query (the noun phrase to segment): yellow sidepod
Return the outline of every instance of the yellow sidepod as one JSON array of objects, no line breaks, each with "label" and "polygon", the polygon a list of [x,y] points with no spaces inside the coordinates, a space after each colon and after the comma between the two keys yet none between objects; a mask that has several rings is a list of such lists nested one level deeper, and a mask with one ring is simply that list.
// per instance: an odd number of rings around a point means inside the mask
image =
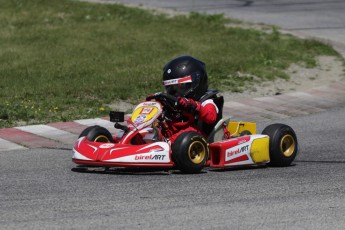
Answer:
[{"label": "yellow sidepod", "polygon": [[247,135],[249,134],[245,131],[249,131],[251,135],[252,134],[256,134],[256,123],[250,122],[229,122],[228,125],[228,130],[232,136],[239,136],[242,134]]},{"label": "yellow sidepod", "polygon": [[265,163],[270,161],[269,152],[269,137],[267,136],[260,136],[260,138],[254,139],[251,146],[250,153],[251,156],[253,161],[256,163]]}]

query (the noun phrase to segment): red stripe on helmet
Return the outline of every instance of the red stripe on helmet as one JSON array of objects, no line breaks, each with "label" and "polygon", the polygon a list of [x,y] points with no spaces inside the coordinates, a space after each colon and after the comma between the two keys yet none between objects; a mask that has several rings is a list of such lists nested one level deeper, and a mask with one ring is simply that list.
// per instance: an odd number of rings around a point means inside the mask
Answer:
[{"label": "red stripe on helmet", "polygon": [[170,85],[181,84],[188,83],[192,82],[192,76],[189,76],[181,78],[166,80],[167,81],[163,81],[163,83],[165,86]]},{"label": "red stripe on helmet", "polygon": [[179,84],[184,83],[188,83],[192,82],[192,76],[186,76],[188,77],[180,78],[178,81]]}]

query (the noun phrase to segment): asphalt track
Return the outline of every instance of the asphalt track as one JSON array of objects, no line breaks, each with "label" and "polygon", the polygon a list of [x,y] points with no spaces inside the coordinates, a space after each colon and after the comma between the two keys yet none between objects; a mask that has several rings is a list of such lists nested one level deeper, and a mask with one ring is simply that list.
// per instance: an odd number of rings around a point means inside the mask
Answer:
[{"label": "asphalt track", "polygon": [[134,171],[119,169],[106,173],[101,171],[84,172],[75,168],[70,159],[72,151],[56,149],[40,149],[0,152],[0,178],[1,182],[0,207],[0,229],[344,229],[345,223],[345,176],[345,157],[342,143],[345,123],[344,119],[345,108],[305,116],[300,116],[276,121],[262,122],[257,129],[261,130],[266,125],[272,122],[283,122],[294,127],[300,140],[301,152],[293,166],[284,168],[271,168],[267,167],[233,170],[216,170],[208,168],[198,175],[185,175],[175,171],[164,172]]},{"label": "asphalt track", "polygon": [[[67,144],[56,145],[50,142],[47,149],[35,144],[32,148],[20,150],[14,143],[13,146],[18,150],[0,151],[0,229],[345,229],[345,157],[343,144],[345,131],[344,81],[336,85],[289,95],[283,95],[265,99],[246,100],[241,102],[228,102],[227,106],[237,106],[238,110],[227,111],[239,119],[253,118],[258,121],[258,130],[260,131],[269,123],[282,122],[294,127],[300,142],[301,150],[293,166],[287,168],[251,168],[241,170],[216,170],[208,168],[198,175],[184,175],[176,171],[165,172],[129,171],[122,168],[105,174],[104,172],[83,172],[76,169],[70,159],[71,153]],[[246,3],[255,6],[253,3],[285,3],[285,6],[290,6],[290,17],[293,22],[296,19],[295,26],[299,25],[303,34],[314,29],[302,30],[305,27],[295,14],[310,16],[310,13],[321,12],[326,9],[331,13],[326,14],[328,19],[344,21],[338,12],[343,9],[343,1],[227,1],[227,3]],[[341,36],[341,26],[317,23],[333,31],[327,35],[338,43],[337,36]],[[254,8],[256,12],[266,16],[266,18],[275,18],[268,12],[269,4],[263,5],[260,11]],[[288,10],[284,10],[284,4],[279,4],[281,16],[289,13]],[[0,130],[0,136],[18,130]],[[276,111],[279,103],[289,109]],[[254,109],[246,111],[243,105],[252,105]],[[179,1],[180,4],[192,3],[196,5],[196,1]],[[161,4],[168,1],[147,1]],[[255,14],[248,9],[247,16]],[[31,128],[21,128],[27,131],[33,132]],[[311,7],[292,7],[291,6],[307,6],[309,4]],[[212,1],[214,4],[222,1]],[[223,5],[217,8],[227,8]],[[62,125],[52,124],[55,127]]]}]

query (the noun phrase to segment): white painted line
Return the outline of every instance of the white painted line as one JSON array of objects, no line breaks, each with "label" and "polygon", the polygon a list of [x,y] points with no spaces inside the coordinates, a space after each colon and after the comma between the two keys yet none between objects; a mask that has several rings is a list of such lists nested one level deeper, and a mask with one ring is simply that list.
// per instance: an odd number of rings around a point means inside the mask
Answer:
[{"label": "white painted line", "polygon": [[316,103],[316,105],[330,105],[328,104],[334,102],[333,100],[322,97],[318,95],[313,95],[309,93],[303,92],[294,92],[286,94],[286,95],[298,98],[301,98],[303,102],[303,99],[311,101]]},{"label": "white painted line", "polygon": [[19,145],[9,141],[5,140],[1,138],[0,139],[0,151],[4,151],[15,150],[27,149],[26,147]]},{"label": "white painted line", "polygon": [[232,101],[228,102],[224,102],[224,106],[227,107],[233,108],[234,107],[241,107],[239,108],[245,107],[249,107],[246,105],[235,101]]},{"label": "white painted line", "polygon": [[89,119],[77,120],[73,121],[83,125],[90,126],[96,125],[103,126],[107,126],[112,125],[112,127],[114,123],[111,122],[100,118],[97,118],[93,119]]},{"label": "white painted line", "polygon": [[116,130],[114,127],[114,123],[100,118],[94,118],[96,119],[91,119],[75,120],[74,122],[81,124],[81,125],[90,126],[98,125],[103,127],[107,129],[111,132],[117,131]]},{"label": "white painted line", "polygon": [[78,139],[78,136],[76,135],[63,130],[58,129],[50,126],[44,125],[30,125],[32,126],[14,127],[17,129],[27,132],[50,139],[54,140],[71,145]]}]

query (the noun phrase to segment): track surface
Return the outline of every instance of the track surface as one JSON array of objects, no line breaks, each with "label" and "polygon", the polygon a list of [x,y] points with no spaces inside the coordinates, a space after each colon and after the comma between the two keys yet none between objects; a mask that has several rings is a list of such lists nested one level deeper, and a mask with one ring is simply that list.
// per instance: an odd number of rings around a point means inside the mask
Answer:
[{"label": "track surface", "polygon": [[[100,229],[344,229],[345,225],[345,157],[342,143],[345,130],[344,108],[302,117],[297,117],[283,120],[283,122],[294,127],[300,141],[301,152],[293,166],[285,168],[258,168],[220,171],[207,168],[201,175],[184,175],[174,171],[141,172],[137,171],[118,170],[107,173],[101,172],[83,172],[76,170],[70,160],[71,151],[53,149],[34,149],[23,151],[0,152],[0,178],[1,182],[0,205],[0,224],[3,229],[93,228]],[[259,131],[271,122],[259,124]]]}]

